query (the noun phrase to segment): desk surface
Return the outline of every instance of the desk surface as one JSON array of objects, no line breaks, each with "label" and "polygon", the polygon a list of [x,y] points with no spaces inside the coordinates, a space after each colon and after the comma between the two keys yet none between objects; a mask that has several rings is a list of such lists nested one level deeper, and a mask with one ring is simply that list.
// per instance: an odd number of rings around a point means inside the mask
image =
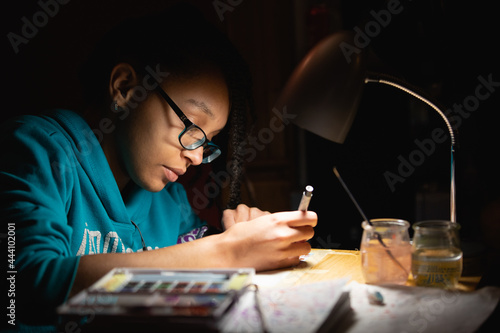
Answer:
[{"label": "desk surface", "polygon": [[[316,282],[325,280],[345,278],[349,279],[349,282],[354,281],[361,283],[365,283],[361,268],[361,256],[359,251],[343,250],[333,250],[313,249],[310,255],[299,265],[290,269],[274,271],[270,274],[275,274],[284,273],[282,279],[279,283],[282,286],[286,286],[297,285]],[[480,279],[479,275],[471,277],[461,277],[458,290],[470,291],[474,290]],[[412,285],[411,278],[406,285]]]},{"label": "desk surface", "polygon": [[[339,290],[343,290],[344,282],[349,283],[349,305],[352,311],[347,317],[346,326],[340,328],[342,332],[352,333],[375,332],[414,332],[418,331],[439,332],[475,332],[494,311],[500,297],[500,288],[486,287],[475,290],[480,277],[465,277],[461,279],[458,289],[466,292],[447,291],[436,288],[409,288],[397,286],[374,286],[365,284],[361,268],[361,255],[359,251],[314,249],[299,265],[286,269],[257,273],[254,281],[259,287],[261,298],[265,305],[265,313],[272,313],[272,323],[282,331],[294,331],[290,323],[310,324],[316,320],[322,321],[319,309],[324,309],[338,301]],[[374,291],[378,291],[383,297],[383,304],[373,304],[369,300]],[[247,307],[242,312],[248,319]],[[342,305],[335,310],[341,313]],[[329,299],[335,302],[327,305]],[[411,280],[406,285],[412,285]]]}]

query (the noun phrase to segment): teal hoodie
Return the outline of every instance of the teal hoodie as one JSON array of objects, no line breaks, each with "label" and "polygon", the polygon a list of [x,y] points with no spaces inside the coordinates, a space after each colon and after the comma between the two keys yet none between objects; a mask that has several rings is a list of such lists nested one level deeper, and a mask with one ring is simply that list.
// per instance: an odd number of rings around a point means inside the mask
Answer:
[{"label": "teal hoodie", "polygon": [[25,116],[3,124],[0,133],[0,217],[3,233],[15,229],[15,262],[11,270],[16,272],[16,292],[15,299],[17,312],[16,321],[26,320],[37,325],[52,320],[56,306],[65,301],[72,286],[80,256],[101,253],[142,251],[141,232],[148,249],[156,249],[176,244],[180,236],[200,227],[204,224],[193,212],[183,187],[177,183],[170,183],[158,193],[149,192],[135,185],[130,185],[121,194],[100,144],[85,120],[77,113],[67,110],[55,110],[41,116]]}]

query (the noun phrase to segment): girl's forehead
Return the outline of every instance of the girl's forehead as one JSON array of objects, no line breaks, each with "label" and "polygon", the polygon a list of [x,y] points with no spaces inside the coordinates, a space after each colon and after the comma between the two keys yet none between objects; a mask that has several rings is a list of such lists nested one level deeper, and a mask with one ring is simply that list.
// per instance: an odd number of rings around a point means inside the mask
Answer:
[{"label": "girl's forehead", "polygon": [[173,77],[161,86],[174,102],[188,118],[197,125],[202,127],[207,134],[218,132],[226,125],[229,114],[230,103],[229,102],[229,94],[225,79],[217,73],[205,73],[194,77],[181,79],[177,80]]},{"label": "girl's forehead", "polygon": [[224,77],[219,73],[212,73],[208,72],[190,78],[178,79],[173,78],[162,84],[163,89],[175,100],[198,109],[212,118],[215,116],[215,111],[223,107],[229,111],[229,91]]}]

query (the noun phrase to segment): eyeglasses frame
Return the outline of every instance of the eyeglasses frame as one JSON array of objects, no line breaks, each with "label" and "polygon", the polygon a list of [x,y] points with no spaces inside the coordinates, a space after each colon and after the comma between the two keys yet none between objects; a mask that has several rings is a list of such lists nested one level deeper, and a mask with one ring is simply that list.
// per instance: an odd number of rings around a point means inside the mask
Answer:
[{"label": "eyeglasses frame", "polygon": [[[221,155],[221,150],[218,146],[208,139],[205,133],[202,128],[190,121],[187,117],[177,105],[158,83],[156,87],[157,90],[164,99],[183,123],[185,127],[183,131],[179,134],[178,138],[179,142],[184,149],[189,150],[193,150],[197,149],[201,147],[205,150],[208,145],[213,152],[213,153],[206,158],[211,157],[207,161],[205,157],[203,158],[202,163],[209,163],[216,159],[217,157]],[[200,146],[193,148],[189,148],[183,145],[181,138],[186,132],[193,127],[198,129],[204,134],[204,139]]]}]

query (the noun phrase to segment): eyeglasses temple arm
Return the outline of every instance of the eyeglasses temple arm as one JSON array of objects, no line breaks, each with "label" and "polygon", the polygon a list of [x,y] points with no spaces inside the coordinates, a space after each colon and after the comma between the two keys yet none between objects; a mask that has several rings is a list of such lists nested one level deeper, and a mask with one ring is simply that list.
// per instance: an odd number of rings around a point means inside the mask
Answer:
[{"label": "eyeglasses temple arm", "polygon": [[160,94],[167,102],[169,105],[181,120],[184,124],[187,128],[188,127],[194,124],[185,116],[185,115],[175,103],[168,95],[160,86],[159,83],[156,87],[157,90]]}]

